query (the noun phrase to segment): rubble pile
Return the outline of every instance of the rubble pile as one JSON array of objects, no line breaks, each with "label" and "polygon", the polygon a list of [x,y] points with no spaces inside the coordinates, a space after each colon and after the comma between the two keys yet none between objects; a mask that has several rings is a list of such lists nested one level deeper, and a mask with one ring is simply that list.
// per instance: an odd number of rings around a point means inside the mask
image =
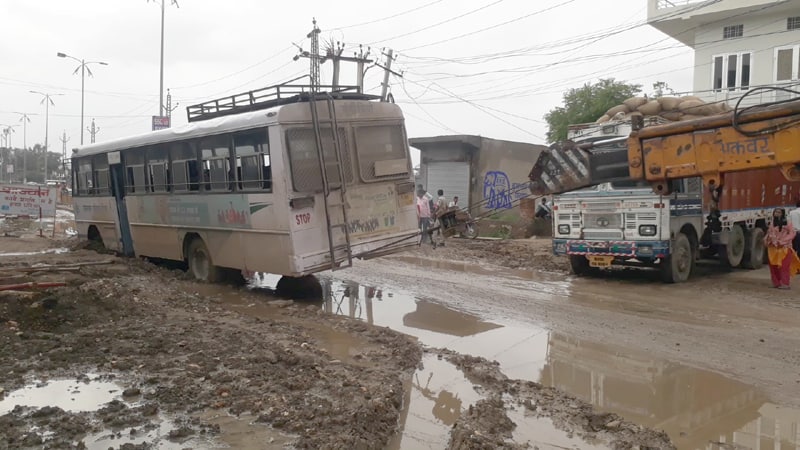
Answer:
[{"label": "rubble pile", "polygon": [[621,104],[611,108],[595,122],[602,123],[612,120],[624,120],[634,116],[652,117],[657,116],[670,121],[677,121],[690,120],[725,113],[731,109],[726,102],[707,103],[695,96],[672,97],[661,97],[653,99],[645,97],[633,97],[626,100]]}]

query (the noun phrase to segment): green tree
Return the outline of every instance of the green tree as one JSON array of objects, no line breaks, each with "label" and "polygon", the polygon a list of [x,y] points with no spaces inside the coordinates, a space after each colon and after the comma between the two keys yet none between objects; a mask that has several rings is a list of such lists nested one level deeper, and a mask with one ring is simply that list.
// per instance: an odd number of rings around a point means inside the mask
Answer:
[{"label": "green tree", "polygon": [[656,81],[658,82],[653,83],[653,92],[651,97],[655,98],[659,98],[665,95],[673,95],[676,93],[666,82],[660,81]]},{"label": "green tree", "polygon": [[613,78],[599,80],[596,84],[585,83],[581,88],[573,88],[563,94],[563,105],[553,109],[544,116],[548,125],[547,140],[551,143],[567,139],[568,126],[574,124],[593,122],[599,118],[610,108],[620,104],[625,100],[636,95],[641,92],[641,85],[615,81]]}]

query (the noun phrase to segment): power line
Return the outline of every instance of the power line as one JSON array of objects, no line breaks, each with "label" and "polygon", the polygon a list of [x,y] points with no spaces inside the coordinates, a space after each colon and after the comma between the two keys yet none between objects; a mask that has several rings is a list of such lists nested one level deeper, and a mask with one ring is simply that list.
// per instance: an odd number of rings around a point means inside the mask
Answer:
[{"label": "power line", "polygon": [[472,10],[454,17],[449,18],[431,25],[426,26],[409,32],[404,33],[380,40],[374,41],[365,45],[373,45],[377,43],[384,42],[411,35],[448,23],[467,16],[483,10],[500,3],[505,0],[495,0],[494,2]]},{"label": "power line", "polygon": [[508,21],[463,34],[453,37],[422,45],[400,50],[400,52],[412,51],[417,49],[424,48],[448,42],[465,37],[473,35],[496,28],[516,22],[558,8],[574,2],[576,0],[568,0],[559,4],[540,10],[528,14]]},{"label": "power line", "polygon": [[440,3],[445,0],[436,0],[417,7],[412,8],[399,13],[368,21],[350,25],[335,28],[331,28],[331,31],[335,31],[353,28],[368,25],[373,24],[405,15],[410,13],[415,12],[433,5]]}]

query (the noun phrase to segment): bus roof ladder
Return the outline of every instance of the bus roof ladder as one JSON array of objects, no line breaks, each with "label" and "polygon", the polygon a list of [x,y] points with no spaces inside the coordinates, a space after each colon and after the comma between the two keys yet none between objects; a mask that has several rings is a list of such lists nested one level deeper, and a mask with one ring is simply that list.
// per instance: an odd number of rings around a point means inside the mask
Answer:
[{"label": "bus roof ladder", "polygon": [[[187,107],[187,118],[190,123],[247,112],[268,109],[282,105],[307,101],[314,96],[310,85],[288,84],[298,79],[294,79],[284,83],[228,96],[193,105]],[[320,89],[328,90],[327,94],[337,99],[362,100],[378,100],[380,96],[362,93],[361,88],[357,86],[340,86],[319,86]]]},{"label": "bus roof ladder", "polygon": [[[346,204],[346,185],[347,181],[342,161],[342,151],[339,136],[334,101],[334,97],[329,93],[322,93],[313,95],[309,102],[312,118],[312,122],[321,174],[323,189],[323,197],[330,257],[331,271],[352,267],[352,253]],[[328,128],[331,133],[331,141],[333,145],[333,152],[327,159],[322,137],[323,128]],[[320,121],[317,105],[319,99],[324,99],[327,105],[328,113],[328,120]],[[335,168],[336,179],[332,182],[329,176],[330,168]],[[335,240],[340,234],[345,242]],[[339,259],[343,260],[341,264],[336,263]],[[338,229],[342,233],[334,233]],[[333,161],[329,160],[333,156]]]}]

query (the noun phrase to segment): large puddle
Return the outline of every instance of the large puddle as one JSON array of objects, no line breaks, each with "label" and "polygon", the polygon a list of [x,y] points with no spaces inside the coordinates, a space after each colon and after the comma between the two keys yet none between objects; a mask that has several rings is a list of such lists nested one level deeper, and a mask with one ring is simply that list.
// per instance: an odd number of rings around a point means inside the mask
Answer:
[{"label": "large puddle", "polygon": [[[412,335],[428,346],[445,348],[498,361],[503,372],[511,378],[531,380],[559,388],[592,404],[600,410],[617,413],[635,423],[666,431],[679,449],[767,448],[780,450],[800,448],[800,409],[783,408],[771,403],[755,388],[714,373],[695,369],[649,356],[574,338],[525,323],[503,318],[486,319],[450,308],[429,297],[416,295],[395,285],[365,286],[343,278],[321,277],[325,298],[321,308],[332,314],[343,315]],[[462,374],[448,363],[427,357],[423,361],[425,368],[414,374],[405,420],[405,428],[394,448],[413,449],[441,448],[441,441],[446,442],[451,422],[480,397]],[[517,425],[515,440],[546,448],[592,448],[591,444],[568,438],[548,421],[532,418],[518,410],[508,412]],[[526,271],[498,273],[492,269],[446,262],[436,269],[462,271],[478,275],[507,276],[516,283],[523,283],[531,274]],[[278,278],[267,275],[257,279],[256,285],[272,287]],[[553,281],[554,289],[563,289],[557,281],[545,273],[546,281]],[[537,289],[545,279],[532,280]]]},{"label": "large puddle", "polygon": [[[257,448],[267,441],[277,446],[291,442],[292,438],[271,430],[262,424],[255,424],[255,418],[244,415],[238,417],[210,412],[197,416],[206,424],[219,426],[220,432],[219,436],[197,434],[193,432],[182,434],[182,420],[160,415],[145,424],[131,427],[109,428],[87,434],[82,440],[87,450],[104,450],[129,444],[162,450],[179,450],[189,448],[200,450],[216,448]],[[10,413],[18,406],[33,409],[48,407],[56,407],[71,413],[95,413],[114,400],[125,401],[129,407],[139,406],[138,397],[123,399],[124,386],[112,381],[106,381],[102,377],[92,376],[80,379],[60,379],[44,381],[35,381],[0,398],[0,416]],[[45,444],[54,432],[32,427],[30,431],[39,434]]]}]

